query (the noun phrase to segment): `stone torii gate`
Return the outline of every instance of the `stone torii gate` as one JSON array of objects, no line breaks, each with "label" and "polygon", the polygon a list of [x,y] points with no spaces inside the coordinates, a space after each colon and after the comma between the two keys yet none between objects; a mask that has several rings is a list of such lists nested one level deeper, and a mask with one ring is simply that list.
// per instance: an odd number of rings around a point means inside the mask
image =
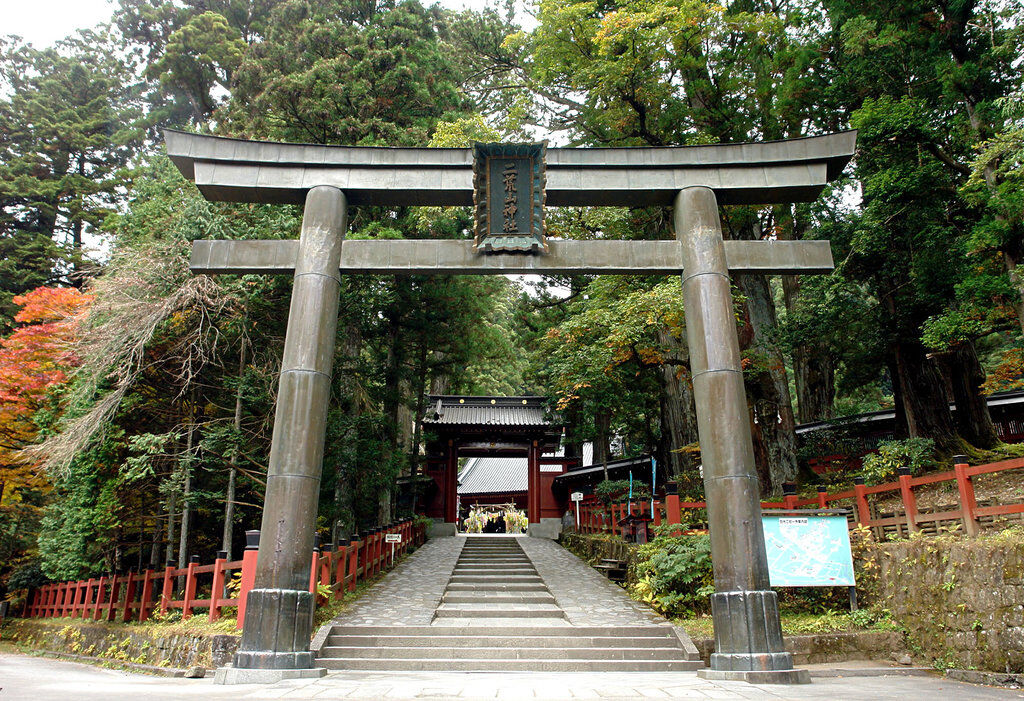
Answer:
[{"label": "stone torii gate", "polygon": [[469,240],[344,240],[348,206],[472,206],[474,199],[473,149],[344,147],[257,142],[167,131],[165,137],[170,158],[210,201],[305,204],[299,241],[195,241],[191,270],[208,274],[291,274],[294,278],[269,465],[256,584],[249,596],[241,643],[232,668],[219,680],[241,682],[318,675],[309,647],[314,601],[307,585],[324,445],[341,274],[501,274],[505,273],[682,274],[687,333],[703,463],[716,592],[712,596],[716,651],[705,677],[759,681],[807,681],[783,646],[776,596],[770,589],[756,475],[728,272],[795,274],[826,272],[834,267],[828,241],[723,241],[718,207],[727,204],[772,204],[814,200],[829,181],[837,177],[854,153],[855,131],[778,142],[659,148],[548,148],[546,202],[553,206],[673,206],[676,241],[548,241],[544,253],[480,253]]}]

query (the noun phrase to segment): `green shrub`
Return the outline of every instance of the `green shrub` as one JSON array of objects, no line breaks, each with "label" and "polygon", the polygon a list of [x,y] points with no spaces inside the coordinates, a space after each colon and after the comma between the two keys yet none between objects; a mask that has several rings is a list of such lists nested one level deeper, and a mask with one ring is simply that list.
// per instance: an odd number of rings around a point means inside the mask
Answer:
[{"label": "green shrub", "polygon": [[709,535],[659,535],[652,541],[639,547],[639,557],[634,566],[635,580],[629,587],[634,597],[648,604],[657,611],[671,617],[709,610],[709,595],[714,592],[710,540]]},{"label": "green shrub", "polygon": [[926,469],[935,465],[934,454],[934,440],[925,438],[910,438],[902,440],[881,441],[876,452],[865,456],[860,474],[868,485],[873,485],[895,480],[898,467],[909,467],[912,474],[916,475]]},{"label": "green shrub", "polygon": [[[600,502],[607,505],[613,502],[619,502],[627,499],[630,491],[630,485],[628,480],[605,480],[596,485],[594,492]],[[650,487],[645,483],[634,480],[633,485],[633,500],[647,499],[651,497]]]}]

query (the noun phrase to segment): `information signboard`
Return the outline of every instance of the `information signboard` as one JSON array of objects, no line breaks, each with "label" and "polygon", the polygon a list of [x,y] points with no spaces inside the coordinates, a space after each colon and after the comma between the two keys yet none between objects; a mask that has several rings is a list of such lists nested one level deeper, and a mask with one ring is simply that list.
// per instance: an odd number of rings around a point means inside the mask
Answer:
[{"label": "information signboard", "polygon": [[399,533],[389,533],[385,535],[385,543],[402,543],[402,535]]},{"label": "information signboard", "polygon": [[765,512],[762,516],[771,586],[785,587],[794,586],[855,586],[854,574],[847,519],[843,514],[798,514],[783,512],[777,515]]}]

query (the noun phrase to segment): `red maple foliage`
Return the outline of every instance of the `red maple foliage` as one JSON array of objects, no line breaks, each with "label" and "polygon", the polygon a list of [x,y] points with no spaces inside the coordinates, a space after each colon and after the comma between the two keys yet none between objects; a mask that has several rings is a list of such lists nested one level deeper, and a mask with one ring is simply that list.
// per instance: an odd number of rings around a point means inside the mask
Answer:
[{"label": "red maple foliage", "polygon": [[8,487],[8,496],[13,497],[17,487],[36,480],[32,466],[26,465],[17,452],[35,439],[37,431],[33,418],[51,388],[67,379],[67,372],[77,364],[71,349],[79,325],[93,298],[73,288],[41,287],[14,298],[13,302],[21,307],[14,320],[20,325],[5,339],[0,340],[0,483]]}]

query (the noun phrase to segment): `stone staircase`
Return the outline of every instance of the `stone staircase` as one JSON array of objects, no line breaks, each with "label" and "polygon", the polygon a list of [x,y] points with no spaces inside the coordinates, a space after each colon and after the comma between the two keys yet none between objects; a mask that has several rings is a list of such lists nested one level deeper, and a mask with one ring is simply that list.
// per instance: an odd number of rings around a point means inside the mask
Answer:
[{"label": "stone staircase", "polygon": [[502,619],[529,619],[529,625],[568,625],[564,613],[515,538],[470,538],[462,550],[440,604],[435,613],[434,625],[442,626],[459,625],[479,625],[481,621],[472,619],[488,619],[484,623],[489,626],[522,623]]},{"label": "stone staircase", "polygon": [[698,657],[687,653],[670,625],[573,626],[515,537],[471,537],[466,541],[429,626],[333,625],[318,652],[318,665],[333,670],[422,671],[668,671],[694,670],[703,666]]}]

